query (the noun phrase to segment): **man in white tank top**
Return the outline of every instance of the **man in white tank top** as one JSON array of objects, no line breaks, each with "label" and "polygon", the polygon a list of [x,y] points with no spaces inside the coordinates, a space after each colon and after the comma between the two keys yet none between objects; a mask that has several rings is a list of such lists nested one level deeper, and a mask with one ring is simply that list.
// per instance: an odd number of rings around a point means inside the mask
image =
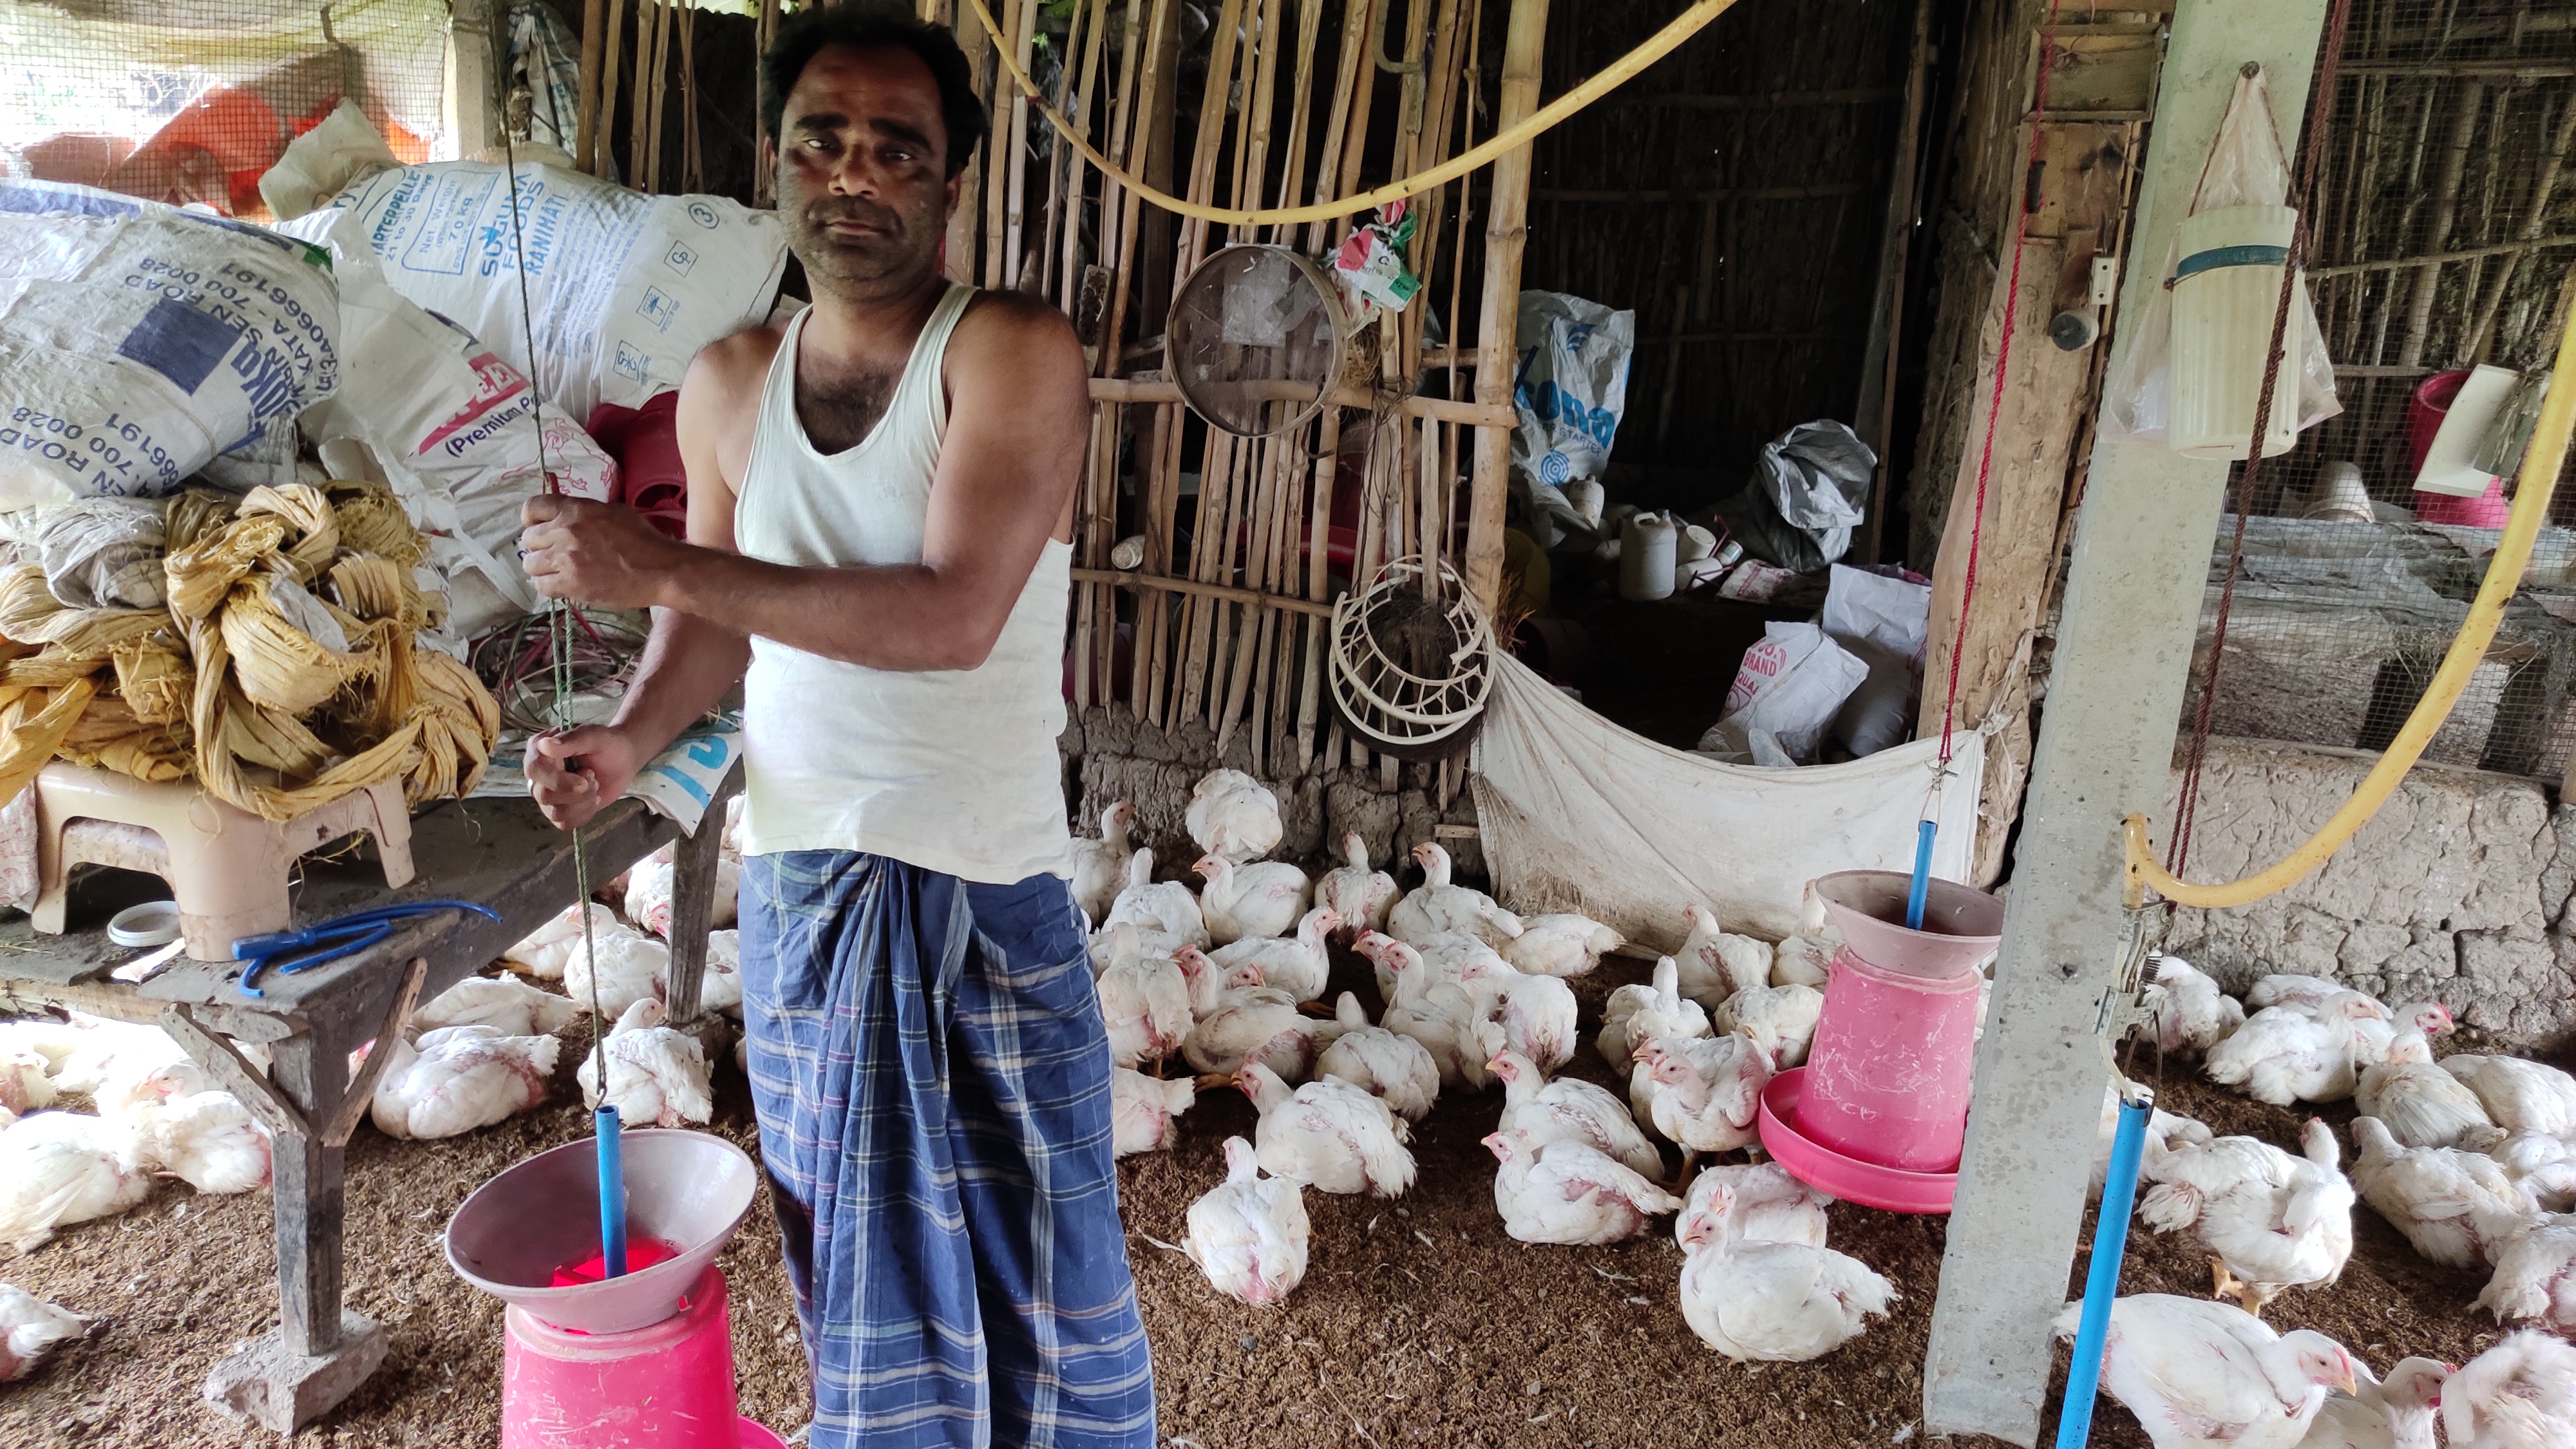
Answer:
[{"label": "man in white tank top", "polygon": [[627,508],[545,497],[527,505],[527,572],[549,597],[655,610],[652,642],[614,722],[535,740],[526,761],[535,797],[556,825],[576,829],[739,680],[745,688],[747,795],[742,955],[749,1062],[762,1143],[813,1374],[812,1446],[1152,1446],[1152,1376],[1117,1213],[1106,1042],[1069,882],[1069,842],[1056,755],[1072,497],[1090,421],[1084,358],[1064,316],[1033,297],[952,287],[939,274],[944,227],[987,115],[953,39],[898,9],[841,5],[796,12],[762,62],[761,106],[777,144],[778,212],[815,295],[808,310],[710,345],[689,368],[676,415],[690,491],[687,543],[664,539]]}]

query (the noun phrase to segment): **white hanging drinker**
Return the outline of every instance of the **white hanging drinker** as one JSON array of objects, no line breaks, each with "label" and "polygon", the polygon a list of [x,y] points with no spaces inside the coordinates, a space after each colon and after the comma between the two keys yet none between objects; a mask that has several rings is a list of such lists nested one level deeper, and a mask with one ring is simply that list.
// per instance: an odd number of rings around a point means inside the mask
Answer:
[{"label": "white hanging drinker", "polygon": [[[2182,223],[2172,293],[2170,448],[2189,458],[2242,461],[2253,429],[2270,336],[2298,213],[2289,206],[2216,207],[2187,217]],[[2263,448],[2266,457],[2287,453],[2296,444],[2303,310],[2293,295]]]}]

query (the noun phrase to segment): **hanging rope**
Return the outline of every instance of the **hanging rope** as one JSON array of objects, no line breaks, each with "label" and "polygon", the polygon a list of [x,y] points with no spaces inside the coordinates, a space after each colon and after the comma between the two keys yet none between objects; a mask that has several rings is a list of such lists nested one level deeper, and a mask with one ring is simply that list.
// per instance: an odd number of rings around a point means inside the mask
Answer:
[{"label": "hanging rope", "polygon": [[1526,144],[1653,64],[1734,5],[1735,0],[1701,0],[1624,57],[1523,121],[1450,160],[1359,195],[1297,207],[1247,210],[1215,207],[1179,198],[1154,188],[1110,161],[1057,110],[1014,58],[1012,41],[1001,32],[983,0],[966,0],[979,22],[995,43],[998,62],[1051,126],[1091,164],[1135,196],[1180,216],[1237,226],[1284,225],[1332,220],[1439,187]]},{"label": "hanging rope", "polygon": [[2244,541],[2271,423],[2279,372],[2283,365],[2287,327],[2312,238],[2310,221],[2324,137],[2330,128],[2333,95],[2351,0],[2336,0],[2328,17],[2314,80],[2301,165],[2293,198],[2294,230],[2281,281],[2249,447],[2235,498],[2235,526],[2177,804],[2177,824],[2166,866],[2176,877],[2186,868],[2208,740],[2212,732],[2214,710],[2235,586],[2240,574]]}]

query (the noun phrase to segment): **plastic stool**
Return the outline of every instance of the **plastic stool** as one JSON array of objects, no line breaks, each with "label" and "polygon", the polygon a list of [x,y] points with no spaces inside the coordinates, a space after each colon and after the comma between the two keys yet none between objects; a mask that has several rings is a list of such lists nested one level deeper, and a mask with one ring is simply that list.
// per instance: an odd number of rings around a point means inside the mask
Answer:
[{"label": "plastic stool", "polygon": [[169,885],[180,911],[186,955],[198,961],[227,961],[236,938],[291,928],[290,875],[295,862],[305,853],[362,830],[374,838],[389,889],[413,880],[409,818],[398,778],[379,782],[281,823],[265,820],[187,783],[145,783],[119,773],[57,761],[44,766],[36,781],[39,889],[30,924],[40,934],[64,931],[68,881],[74,864],[103,864],[157,875]]},{"label": "plastic stool", "polygon": [[507,1309],[502,1449],[762,1449],[780,1442],[773,1432],[738,1415],[725,1281],[721,1271],[711,1265],[697,1282],[681,1312],[646,1327],[622,1333],[586,1334],[551,1327],[515,1305]]}]

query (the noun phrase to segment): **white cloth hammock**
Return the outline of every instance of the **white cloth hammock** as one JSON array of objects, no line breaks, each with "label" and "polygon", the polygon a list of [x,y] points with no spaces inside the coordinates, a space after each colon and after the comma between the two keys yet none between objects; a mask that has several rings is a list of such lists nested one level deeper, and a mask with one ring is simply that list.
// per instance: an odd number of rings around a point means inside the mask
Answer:
[{"label": "white cloth hammock", "polygon": [[[1482,842],[1499,898],[1517,912],[1581,911],[1643,944],[1669,950],[1685,938],[1684,904],[1695,900],[1713,909],[1726,929],[1777,938],[1797,932],[1805,885],[1816,876],[1849,869],[1912,870],[1917,828],[1939,769],[1937,739],[1906,743],[1850,763],[1778,770],[1736,766],[1661,745],[1621,728],[1568,697],[1518,661],[1503,655],[1471,764]],[[1986,743],[1975,730],[1955,735],[1950,777],[1939,798],[1933,874],[1954,881],[1969,874]]]}]

